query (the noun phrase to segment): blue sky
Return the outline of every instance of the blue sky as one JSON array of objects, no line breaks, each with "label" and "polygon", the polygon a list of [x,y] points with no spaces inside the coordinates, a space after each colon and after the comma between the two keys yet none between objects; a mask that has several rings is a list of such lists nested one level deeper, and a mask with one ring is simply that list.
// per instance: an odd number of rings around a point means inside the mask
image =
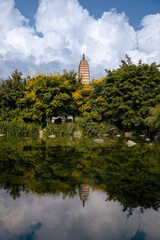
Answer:
[{"label": "blue sky", "polygon": [[[117,12],[120,13],[125,12],[129,19],[129,23],[137,30],[140,26],[140,23],[143,17],[150,14],[154,14],[160,12],[160,0],[79,0],[79,3],[85,8],[89,11],[90,15],[94,16],[97,20],[102,15],[104,11],[110,11],[110,9],[115,8],[116,8]],[[28,18],[30,19],[30,24],[33,25],[35,21],[34,16],[36,13],[39,4],[39,0],[15,0],[16,7]]]},{"label": "blue sky", "polygon": [[7,78],[16,68],[24,74],[34,74],[38,72],[53,73],[60,73],[65,69],[78,71],[78,65],[84,52],[90,67],[91,77],[98,78],[105,75],[105,69],[116,69],[121,63],[127,53],[136,65],[141,58],[142,62],[149,63],[155,62],[160,63],[160,53],[159,49],[160,43],[160,0],[154,0],[78,0],[0,0],[0,73],[0,78]]},{"label": "blue sky", "polygon": [[90,14],[95,16],[96,18],[101,16],[104,11],[108,11],[113,8],[117,8],[116,9],[118,13],[125,12],[129,19],[129,23],[136,29],[138,28],[143,17],[149,14],[154,14],[158,12],[160,12],[160,1],[158,0],[97,0],[90,1],[85,0],[81,0],[80,2],[83,6],[89,10]]}]

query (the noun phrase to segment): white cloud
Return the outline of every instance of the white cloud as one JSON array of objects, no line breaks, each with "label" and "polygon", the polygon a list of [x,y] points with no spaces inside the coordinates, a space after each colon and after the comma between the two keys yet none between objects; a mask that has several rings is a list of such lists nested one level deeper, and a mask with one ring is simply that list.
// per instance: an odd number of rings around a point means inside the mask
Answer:
[{"label": "white cloud", "polygon": [[[129,25],[128,20],[124,13],[120,14],[116,13],[116,9],[109,12],[104,12],[102,16],[97,20],[90,16],[87,10],[83,9],[77,0],[41,0],[35,18],[35,28],[32,28],[27,25],[28,20],[15,8],[14,0],[0,0],[0,14],[1,18],[0,23],[0,77],[6,77],[12,73],[17,68],[24,73],[33,73],[41,71],[50,73],[61,72],[65,69],[78,71],[79,62],[83,53],[86,54],[90,67],[92,77],[97,77],[105,75],[105,68],[110,69],[118,67],[127,52],[132,58],[133,62],[136,62],[140,59],[149,63],[156,61],[160,62],[159,44],[160,46],[160,14],[146,16],[142,21],[142,29],[136,33],[133,27]],[[40,37],[39,32],[43,35]]]},{"label": "white cloud", "polygon": [[137,32],[138,42],[138,47],[140,51],[144,51],[146,54],[150,54],[154,52],[157,52],[160,45],[160,13],[153,15],[149,15],[143,18],[141,25],[142,25],[142,30]]},{"label": "white cloud", "polygon": [[159,49],[160,43],[160,13],[156,13],[158,14],[145,16],[142,20],[141,25],[142,29],[141,30],[137,32],[137,48],[136,50],[134,49],[128,52],[128,53],[132,58],[135,61],[133,62],[137,62],[137,60],[141,59],[145,62],[151,64],[149,63],[155,62],[160,63],[160,53]]},{"label": "white cloud", "polygon": [[[106,193],[91,190],[87,201],[84,208],[82,207],[82,203],[78,195],[74,198],[68,198],[64,200],[62,199],[62,195],[58,196],[48,195],[41,197],[35,196],[31,194],[26,195],[22,193],[21,198],[14,200],[3,190],[1,190],[0,197],[0,239],[13,240],[20,239],[24,239],[24,235],[31,234],[34,230],[34,239],[42,240],[47,238],[48,240],[53,239],[114,239],[119,240],[130,239],[135,235],[138,230],[146,234],[146,239],[159,240],[159,230],[160,212],[156,212],[153,210],[145,210],[143,214],[140,214],[139,210],[135,209],[132,216],[127,220],[127,213],[122,211],[122,206],[116,201],[106,201],[107,196]],[[38,223],[40,223],[38,230],[33,227]]]}]

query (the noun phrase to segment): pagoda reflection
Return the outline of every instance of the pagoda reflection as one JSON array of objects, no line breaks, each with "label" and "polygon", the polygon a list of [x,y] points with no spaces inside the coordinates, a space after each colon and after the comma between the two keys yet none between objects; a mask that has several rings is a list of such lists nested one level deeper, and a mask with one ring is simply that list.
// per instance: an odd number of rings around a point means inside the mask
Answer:
[{"label": "pagoda reflection", "polygon": [[82,201],[83,205],[83,208],[85,206],[85,202],[88,200],[89,192],[89,184],[82,184],[80,187],[79,193],[81,201]]}]

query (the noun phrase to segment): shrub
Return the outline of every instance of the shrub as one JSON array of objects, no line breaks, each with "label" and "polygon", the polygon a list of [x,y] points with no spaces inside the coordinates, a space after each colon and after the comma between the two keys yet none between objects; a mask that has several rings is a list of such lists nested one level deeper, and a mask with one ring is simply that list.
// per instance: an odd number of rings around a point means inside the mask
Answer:
[{"label": "shrub", "polygon": [[72,122],[68,122],[66,125],[66,131],[67,135],[73,135],[73,133],[76,127],[76,124]]},{"label": "shrub", "polygon": [[145,120],[147,124],[150,128],[150,129],[154,131],[158,131],[159,133],[160,129],[160,105],[155,106],[154,108],[150,108],[148,119],[147,117],[146,120]]},{"label": "shrub", "polygon": [[44,135],[47,136],[54,134],[56,134],[58,136],[63,136],[72,135],[75,128],[75,123],[71,122],[67,123],[62,122],[61,124],[51,123],[45,128],[45,130]]},{"label": "shrub", "polygon": [[37,137],[39,134],[39,126],[37,124],[33,123],[28,124],[26,123],[22,120],[15,120],[11,121],[8,121],[0,122],[0,133],[5,134],[7,136],[24,137],[28,137],[32,136],[33,137]]},{"label": "shrub", "polygon": [[53,134],[59,135],[59,131],[60,125],[58,125],[54,123],[50,123],[49,125],[48,123],[48,127],[47,125],[44,132],[44,136],[54,135]]},{"label": "shrub", "polygon": [[100,135],[106,135],[104,134],[108,135],[112,135],[112,136],[117,134],[118,132],[118,130],[116,126],[112,124],[104,122],[100,123]]},{"label": "shrub", "polygon": [[84,135],[90,136],[94,136],[98,135],[99,131],[100,133],[100,128],[99,123],[94,122],[91,117],[83,117],[85,118],[80,118],[78,121],[78,125],[82,131],[83,131]]}]

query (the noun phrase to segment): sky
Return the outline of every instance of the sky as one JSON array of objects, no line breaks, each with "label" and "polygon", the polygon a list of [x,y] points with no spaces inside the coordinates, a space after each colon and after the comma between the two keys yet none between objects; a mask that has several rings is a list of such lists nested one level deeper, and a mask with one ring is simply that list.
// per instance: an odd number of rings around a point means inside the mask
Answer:
[{"label": "sky", "polygon": [[56,196],[45,194],[45,196],[39,196],[29,193],[25,195],[21,193],[21,197],[14,200],[8,196],[6,190],[1,189],[0,200],[1,203],[0,208],[1,212],[0,217],[0,239],[10,240],[25,239],[51,240],[56,239],[97,239],[105,239],[109,240],[114,239],[119,240],[126,239],[130,240],[141,239],[159,240],[159,233],[160,211],[155,211],[152,209],[145,209],[144,213],[140,215],[139,212],[139,208],[134,209],[133,215],[127,218],[127,212],[122,211],[123,208],[118,201],[106,201],[107,196],[104,192],[93,191],[90,189],[89,197],[84,208],[83,207],[78,195],[74,198],[70,198],[68,197],[64,200],[62,195]]},{"label": "sky", "polygon": [[78,66],[84,52],[90,66],[91,78],[97,78],[105,76],[105,69],[114,69],[118,68],[127,53],[135,64],[141,59],[145,63],[151,64],[153,62],[160,63],[160,53],[159,49],[160,43],[160,0],[79,0],[0,0],[0,78],[6,79],[16,69],[22,72],[24,76],[28,74],[32,75],[39,72],[52,73],[62,73],[63,69],[78,71]]}]

